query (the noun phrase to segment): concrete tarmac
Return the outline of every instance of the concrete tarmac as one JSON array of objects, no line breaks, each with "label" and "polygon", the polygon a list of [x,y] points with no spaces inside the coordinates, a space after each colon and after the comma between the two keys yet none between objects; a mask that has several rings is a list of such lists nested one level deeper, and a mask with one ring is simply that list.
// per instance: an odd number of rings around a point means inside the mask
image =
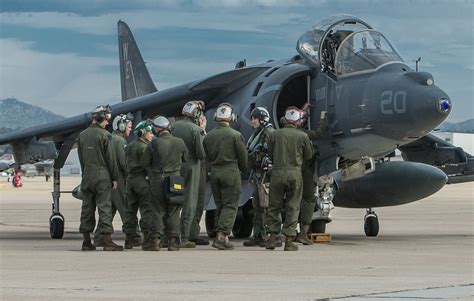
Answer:
[{"label": "concrete tarmac", "polygon": [[[78,231],[81,202],[68,194],[61,195],[61,211],[66,221],[66,230],[63,240],[52,240],[49,235],[48,219],[51,213],[51,182],[44,182],[44,178],[24,179],[24,187],[16,189],[0,177],[0,300],[260,300],[474,300],[474,280],[473,217],[474,183],[468,183],[446,186],[434,195],[412,204],[376,209],[381,227],[378,237],[368,239],[363,232],[364,210],[337,208],[333,211],[334,221],[326,227],[332,235],[332,243],[300,247],[299,252],[284,252],[282,248],[273,251],[242,246],[243,240],[232,240],[237,249],[230,251],[219,251],[207,246],[173,252],[143,252],[139,248],[122,252],[81,252],[81,236]],[[62,177],[62,190],[72,190],[81,180],[77,177]],[[114,239],[123,244],[120,219],[117,215],[114,222],[115,230]]]}]

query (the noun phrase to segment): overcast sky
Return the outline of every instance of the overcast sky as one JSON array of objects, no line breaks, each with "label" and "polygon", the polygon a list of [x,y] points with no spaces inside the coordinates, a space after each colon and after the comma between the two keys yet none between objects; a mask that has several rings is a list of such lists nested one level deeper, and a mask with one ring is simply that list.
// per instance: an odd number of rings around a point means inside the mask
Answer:
[{"label": "overcast sky", "polygon": [[371,1],[251,0],[153,1],[63,0],[0,0],[0,98],[13,97],[66,116],[82,113],[101,103],[115,103],[121,101],[116,28],[118,19],[124,20],[131,27],[157,88],[161,90],[182,83],[192,81],[233,68],[236,61],[246,58],[249,64],[258,64],[270,59],[282,59],[296,54],[295,46],[298,37],[319,19],[331,15],[345,13],[360,17],[384,34],[399,51],[406,62],[414,68],[414,60],[421,56],[420,70],[432,73],[436,84],[449,94],[455,107],[448,121],[460,121],[474,117],[474,50],[474,0],[428,1],[424,0]]}]

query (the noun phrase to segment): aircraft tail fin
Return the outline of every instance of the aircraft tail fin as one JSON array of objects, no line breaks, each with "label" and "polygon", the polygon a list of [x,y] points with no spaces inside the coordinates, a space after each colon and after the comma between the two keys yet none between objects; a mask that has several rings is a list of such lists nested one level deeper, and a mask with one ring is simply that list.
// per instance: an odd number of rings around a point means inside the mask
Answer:
[{"label": "aircraft tail fin", "polygon": [[146,95],[158,91],[151,78],[147,68],[131,31],[127,24],[119,19],[118,24],[118,40],[120,65],[121,87],[122,101]]}]

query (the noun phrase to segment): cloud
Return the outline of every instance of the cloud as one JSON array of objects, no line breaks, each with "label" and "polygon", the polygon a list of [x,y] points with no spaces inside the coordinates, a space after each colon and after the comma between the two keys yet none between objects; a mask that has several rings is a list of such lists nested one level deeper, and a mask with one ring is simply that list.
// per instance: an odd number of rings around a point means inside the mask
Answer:
[{"label": "cloud", "polygon": [[[350,13],[365,20],[383,33],[401,53],[408,64],[414,68],[413,60],[421,56],[420,70],[432,72],[436,81],[454,100],[468,103],[472,102],[474,95],[472,83],[473,74],[472,1],[337,1],[238,0],[118,1],[96,1],[92,2],[48,0],[38,1],[34,0],[14,1],[4,0],[1,7],[0,26],[25,32],[33,30],[38,36],[37,40],[30,35],[8,36],[16,39],[0,40],[1,97],[14,96],[27,101],[43,100],[50,110],[58,112],[59,104],[70,103],[70,107],[62,113],[70,116],[69,109],[83,113],[85,105],[81,106],[86,100],[91,108],[99,102],[119,101],[120,94],[117,53],[115,40],[117,19],[125,20],[131,27],[158,88],[162,89],[234,68],[235,60],[246,58],[250,64],[288,57],[295,53],[294,46],[299,35],[321,18],[340,13]],[[74,49],[74,45],[52,49],[48,42],[55,39],[55,31],[61,31],[62,36],[72,36],[77,45],[86,45],[90,48],[85,56],[83,49]],[[473,115],[472,110],[455,111],[456,116]]]},{"label": "cloud", "polygon": [[116,72],[104,72],[102,69],[117,65],[116,59],[109,58],[85,57],[72,53],[52,54],[32,51],[33,44],[10,39],[0,39],[2,58],[0,62],[0,94],[0,98],[14,97],[32,104],[41,106],[53,112],[70,116],[91,108],[101,102],[107,102],[111,100],[120,98],[119,77]]},{"label": "cloud", "polygon": [[102,35],[115,34],[116,30],[116,23],[120,18],[133,25],[134,30],[167,28],[171,27],[218,30],[258,32],[268,32],[268,28],[273,28],[280,24],[288,22],[291,18],[298,18],[298,14],[285,13],[265,14],[259,15],[258,20],[255,19],[255,15],[243,15],[231,13],[216,14],[213,12],[200,12],[174,11],[171,13],[168,11],[133,11],[135,12],[113,13],[97,16],[84,16],[73,13],[43,12],[37,13],[0,13],[0,25],[12,25],[35,28],[43,28],[66,29],[88,34]]}]

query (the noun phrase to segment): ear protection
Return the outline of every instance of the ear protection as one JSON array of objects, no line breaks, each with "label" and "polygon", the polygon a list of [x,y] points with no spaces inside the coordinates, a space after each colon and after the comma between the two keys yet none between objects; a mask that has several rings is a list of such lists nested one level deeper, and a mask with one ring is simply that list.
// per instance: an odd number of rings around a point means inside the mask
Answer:
[{"label": "ear protection", "polygon": [[110,120],[110,116],[112,111],[110,106],[108,105],[103,105],[96,107],[92,112],[92,118],[98,122],[101,123],[105,119],[108,117]]},{"label": "ear protection", "polygon": [[126,117],[125,115],[121,114],[117,116],[116,116],[112,124],[112,127],[114,131],[116,131],[125,132],[127,124],[129,121]]},{"label": "ear protection", "polygon": [[203,101],[194,100],[192,101],[188,101],[184,106],[182,110],[182,115],[191,117],[192,118],[196,120],[202,116],[203,112],[205,109],[205,105]]},{"label": "ear protection", "polygon": [[135,128],[134,132],[138,137],[142,137],[145,133],[149,132],[153,132],[153,122],[150,120],[144,120],[137,124],[137,125]]},{"label": "ear protection", "polygon": [[233,112],[234,110],[232,105],[228,103],[221,103],[217,108],[214,114],[214,120],[217,121],[223,121],[236,122],[238,118],[236,114]]}]

